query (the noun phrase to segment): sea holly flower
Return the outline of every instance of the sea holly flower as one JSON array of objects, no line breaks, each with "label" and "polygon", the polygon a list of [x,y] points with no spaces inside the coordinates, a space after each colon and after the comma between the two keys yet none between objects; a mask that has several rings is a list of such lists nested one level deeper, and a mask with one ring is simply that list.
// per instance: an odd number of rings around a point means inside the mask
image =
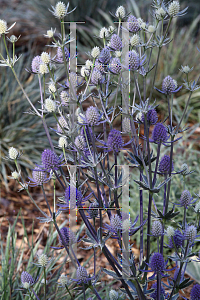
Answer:
[{"label": "sea holly flower", "polygon": [[81,285],[86,284],[90,282],[91,282],[91,280],[95,278],[95,276],[91,277],[89,277],[87,271],[83,266],[79,266],[76,271],[76,279],[71,279],[71,281],[76,282]]},{"label": "sea holly flower", "polygon": [[180,5],[179,1],[174,1],[170,3],[168,7],[168,12],[169,16],[174,17],[179,13],[180,9]]},{"label": "sea holly flower", "polygon": [[127,29],[130,30],[128,31],[132,33],[136,33],[141,30],[138,20],[135,16],[131,15],[130,14],[127,20]]},{"label": "sea holly flower", "polygon": [[125,14],[126,16],[125,11],[125,10],[124,6],[118,6],[117,10],[116,11],[115,16],[120,19],[121,19],[125,18]]},{"label": "sea holly flower", "polygon": [[116,75],[119,74],[122,68],[120,60],[118,57],[113,57],[115,58],[112,58],[110,62],[108,70],[109,68],[110,72]]},{"label": "sea holly flower", "polygon": [[91,84],[93,85],[97,85],[102,82],[102,73],[96,68],[94,68],[92,72],[91,79]]},{"label": "sea holly flower", "polygon": [[156,90],[163,94],[170,95],[173,93],[175,93],[179,91],[182,87],[183,86],[181,86],[177,88],[175,83],[171,76],[166,76],[168,77],[165,77],[162,83],[162,90],[160,90],[155,87]]},{"label": "sea holly flower", "polygon": [[157,123],[154,128],[152,134],[152,141],[157,144],[166,142],[168,140],[167,129],[162,123]]},{"label": "sea holly flower", "polygon": [[[169,174],[170,170],[170,157],[166,155],[164,155],[161,159],[159,164],[158,171],[162,174]],[[172,161],[172,166],[171,171],[175,170],[174,169],[173,163]]]},{"label": "sea holly flower", "polygon": [[96,107],[92,106],[91,106],[87,108],[86,113],[86,118],[88,125],[93,126],[97,125],[99,121],[100,117],[99,111],[98,111]]},{"label": "sea holly flower", "polygon": [[109,296],[110,300],[118,300],[119,298],[118,292],[112,289],[111,291],[110,289]]},{"label": "sea holly flower", "polygon": [[52,10],[49,9],[49,10],[55,17],[59,19],[63,19],[64,17],[72,12],[77,8],[75,7],[72,11],[68,12],[69,5],[69,1],[67,5],[67,7],[64,2],[59,1],[54,8],[51,4]]},{"label": "sea holly flower", "polygon": [[35,281],[33,278],[28,272],[24,271],[21,273],[21,281],[23,288],[28,289],[36,283],[36,279]]},{"label": "sea holly flower", "polygon": [[174,233],[174,235],[169,237],[169,245],[166,245],[171,249],[175,248],[174,247],[174,244],[178,250],[180,248],[183,246],[184,237],[182,233],[177,229],[176,229]]},{"label": "sea holly flower", "polygon": [[196,200],[192,201],[193,198],[192,197],[189,191],[188,190],[184,190],[182,193],[179,202],[180,200],[180,204],[175,204],[178,206],[182,206],[186,208],[187,208],[192,204],[196,202]]},{"label": "sea holly flower", "polygon": [[30,185],[30,186],[34,187],[37,186],[41,186],[45,183],[47,183],[50,179],[51,178],[47,176],[47,172],[46,172],[42,170],[43,166],[37,166],[32,172],[32,178],[27,177],[31,180]]},{"label": "sea holly flower", "polygon": [[109,36],[109,32],[107,28],[106,27],[102,27],[104,28],[101,28],[99,35],[100,38],[103,39],[104,39]]},{"label": "sea holly flower", "polygon": [[39,73],[39,67],[42,62],[41,57],[38,55],[34,57],[32,61],[31,68],[32,68],[32,72],[36,74]]},{"label": "sea holly flower", "polygon": [[9,31],[11,29],[15,26],[16,22],[14,23],[8,28],[7,23],[5,20],[0,19],[0,38],[2,34],[7,34]]},{"label": "sea holly flower", "polygon": [[56,29],[57,28],[53,29],[52,28],[49,30],[47,30],[47,34],[45,34],[43,35],[47,38],[52,38],[54,36]]},{"label": "sea holly flower", "polygon": [[45,149],[42,154],[41,158],[42,162],[42,167],[44,171],[50,172],[52,170],[58,170],[58,169],[61,165],[62,157],[58,157],[56,154],[56,153],[49,149]]},{"label": "sea holly flower", "polygon": [[112,34],[110,42],[110,46],[111,50],[115,50],[115,51],[117,50],[121,50],[122,46],[122,42],[120,37],[116,34]]},{"label": "sea holly flower", "polygon": [[[157,113],[155,109],[151,109],[149,110],[148,111],[146,115],[147,120],[147,124],[149,125],[155,125],[157,123],[158,119]],[[144,114],[142,114],[141,121],[144,125],[145,123],[145,119]]]},{"label": "sea holly flower", "polygon": [[193,225],[188,226],[188,224],[184,232],[184,236],[185,240],[186,240],[192,244],[196,238],[197,236],[197,228]]},{"label": "sea holly flower", "polygon": [[95,201],[91,203],[87,212],[88,212],[89,218],[94,219],[92,218],[97,218],[99,214],[99,204]]},{"label": "sea holly flower", "polygon": [[69,283],[69,280],[67,276],[68,275],[61,274],[60,279],[59,277],[59,282],[61,287],[65,287],[67,285],[68,287]]},{"label": "sea holly flower", "polygon": [[163,228],[162,224],[159,220],[155,220],[152,225],[152,230],[151,228],[152,234],[154,237],[158,237],[163,235]]},{"label": "sea holly flower", "polygon": [[103,48],[100,53],[99,56],[98,61],[99,59],[99,62],[103,64],[104,65],[105,65],[109,64],[111,56],[110,58],[110,52],[108,48]]},{"label": "sea holly flower", "polygon": [[19,157],[19,153],[16,148],[12,147],[10,147],[9,150],[9,158],[13,160],[15,160]]},{"label": "sea holly flower", "polygon": [[200,285],[199,284],[195,284],[192,289],[191,291],[190,298],[192,300],[200,300]]},{"label": "sea holly flower", "polygon": [[148,278],[151,280],[155,278],[155,276],[159,274],[163,276],[163,277],[167,277],[169,275],[165,275],[164,272],[166,272],[174,270],[177,267],[170,269],[166,269],[166,268],[168,261],[168,259],[165,263],[163,255],[160,253],[153,253],[150,259],[150,263],[145,263],[152,269],[150,270],[142,270],[140,271],[147,272],[153,272],[154,274],[150,277]]},{"label": "sea holly flower", "polygon": [[[59,64],[63,64],[64,62],[62,49],[63,48],[59,47],[58,46],[56,55],[53,59],[53,61]],[[70,57],[69,51],[67,47],[64,47],[65,58],[68,63],[69,59],[69,55]]]}]

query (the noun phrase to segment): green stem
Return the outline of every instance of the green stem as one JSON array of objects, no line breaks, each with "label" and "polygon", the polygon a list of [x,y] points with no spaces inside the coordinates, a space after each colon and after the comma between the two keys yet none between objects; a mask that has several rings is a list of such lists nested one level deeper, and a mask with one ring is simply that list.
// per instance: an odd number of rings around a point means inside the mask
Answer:
[{"label": "green stem", "polygon": [[46,300],[47,289],[46,288],[46,268],[44,267],[43,271],[44,269],[44,296],[45,298],[44,299]]}]

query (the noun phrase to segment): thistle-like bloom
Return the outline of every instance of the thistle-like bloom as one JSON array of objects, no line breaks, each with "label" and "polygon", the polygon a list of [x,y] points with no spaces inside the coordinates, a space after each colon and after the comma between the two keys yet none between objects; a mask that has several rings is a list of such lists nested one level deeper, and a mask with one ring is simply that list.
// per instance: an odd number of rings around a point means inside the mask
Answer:
[{"label": "thistle-like bloom", "polygon": [[56,29],[52,29],[52,28],[49,30],[47,30],[47,34],[45,35],[44,36],[48,38],[52,38],[54,36]]},{"label": "thistle-like bloom", "polygon": [[[176,247],[178,249],[183,246],[184,237],[182,233],[178,229],[175,230],[173,237],[169,237],[169,245],[167,245],[169,248],[173,249],[174,248],[174,244],[175,244]],[[172,238],[173,238],[173,241],[172,241]],[[174,241],[174,244],[173,244],[173,241]]]},{"label": "thistle-like bloom", "polygon": [[160,90],[155,87],[156,90],[162,93],[168,95],[172,95],[170,94],[175,93],[179,91],[182,87],[183,86],[181,86],[177,88],[177,87],[174,81],[171,76],[166,76],[168,77],[165,77],[162,83],[162,90]]},{"label": "thistle-like bloom", "polygon": [[188,174],[189,172],[189,168],[187,164],[185,163],[181,165],[181,170],[182,170],[181,174],[184,176]]},{"label": "thistle-like bloom", "polygon": [[[158,169],[159,172],[163,174],[168,174],[170,170],[170,157],[166,155],[164,155],[161,159]],[[171,171],[175,170],[174,169],[173,162],[172,163],[172,167]]]},{"label": "thistle-like bloom", "polygon": [[56,155],[53,151],[49,149],[45,149],[42,154],[41,161],[42,159],[42,165],[45,170],[49,172],[49,171],[54,170],[58,170],[58,169],[61,164],[61,158]]},{"label": "thistle-like bloom", "polygon": [[[96,69],[102,73],[102,75],[105,71],[104,65],[102,63],[101,64],[97,58],[95,61],[94,68],[95,66],[95,70]],[[90,73],[88,69],[86,69],[88,73],[89,72]]]},{"label": "thistle-like bloom", "polygon": [[192,300],[200,300],[200,285],[199,284],[195,284],[192,289],[191,291],[190,298]]},{"label": "thistle-like bloom", "polygon": [[5,34],[7,30],[7,22],[1,19],[0,22],[0,35]]},{"label": "thistle-like bloom", "polygon": [[152,278],[153,280],[156,275],[160,274],[164,277],[168,276],[163,274],[164,271],[169,271],[174,270],[174,268],[170,269],[166,269],[167,261],[165,263],[163,255],[160,253],[155,253],[151,256],[150,261],[150,263],[146,265],[150,266],[151,270],[146,270],[148,271],[143,270],[143,272],[154,272],[154,273],[150,278],[149,276],[150,281]]},{"label": "thistle-like bloom", "polygon": [[134,32],[135,33],[139,31],[140,31],[140,26],[138,21],[137,18],[132,15],[130,15],[127,20],[128,24],[127,23],[127,28],[130,32]]},{"label": "thistle-like bloom", "polygon": [[86,118],[88,125],[92,126],[96,125],[99,121],[100,115],[96,107],[92,106],[91,106],[87,108],[86,113]]},{"label": "thistle-like bloom", "polygon": [[[156,300],[157,298],[157,282],[156,282],[150,287],[153,289],[155,289],[153,293],[150,294],[151,298],[155,299]],[[161,295],[165,297],[165,290],[161,284],[161,292],[160,297]]]},{"label": "thistle-like bloom", "polygon": [[83,151],[84,150],[86,146],[86,142],[84,137],[81,135],[80,135],[76,137],[74,142],[77,148]]},{"label": "thistle-like bloom", "polygon": [[61,148],[65,148],[69,145],[68,144],[66,137],[60,137],[58,142],[58,146]]},{"label": "thistle-like bloom", "polygon": [[39,67],[42,62],[41,58],[38,54],[38,56],[36,56],[33,58],[31,66],[33,74],[34,73],[39,73]]},{"label": "thistle-like bloom", "polygon": [[192,198],[190,192],[188,190],[184,190],[181,195],[181,197],[179,201],[180,201],[180,205],[185,207],[187,208],[192,202],[191,203]]},{"label": "thistle-like bloom", "polygon": [[166,142],[168,138],[167,134],[167,130],[165,126],[161,123],[157,123],[154,128],[152,134],[152,138],[153,142],[157,144]]},{"label": "thistle-like bloom", "polygon": [[52,10],[49,9],[52,14],[57,18],[59,19],[63,19],[66,15],[71,13],[72,12],[77,8],[75,7],[72,11],[68,12],[69,3],[68,2],[67,7],[64,2],[59,1],[56,5],[55,7],[51,6],[52,8]]},{"label": "thistle-like bloom", "polygon": [[90,280],[88,276],[87,271],[84,267],[80,266],[79,266],[76,271],[76,281],[81,284],[89,282],[87,281]]},{"label": "thistle-like bloom", "polygon": [[120,37],[116,34],[113,34],[111,37],[110,44],[110,48],[114,50],[121,50],[122,46],[122,42]]},{"label": "thistle-like bloom", "polygon": [[170,3],[168,8],[168,12],[169,16],[174,17],[178,14],[180,10],[180,6],[179,1],[174,1]]},{"label": "thistle-like bloom", "polygon": [[68,104],[70,100],[69,94],[65,91],[63,90],[60,94],[60,98],[62,103],[64,106],[68,105]]},{"label": "thistle-like bloom", "polygon": [[42,52],[41,57],[42,62],[46,64],[49,64],[51,59],[49,54],[46,52]]},{"label": "thistle-like bloom", "polygon": [[140,42],[140,38],[138,34],[134,34],[130,39],[130,45],[133,47],[138,46]]},{"label": "thistle-like bloom", "polygon": [[155,26],[151,25],[149,25],[147,31],[150,33],[154,33],[156,30]]},{"label": "thistle-like bloom", "polygon": [[109,134],[108,136],[107,143],[108,149],[118,152],[119,150],[123,148],[124,144],[124,142],[122,138],[121,132],[115,129],[112,129]]},{"label": "thistle-like bloom", "polygon": [[[63,227],[60,231],[62,237],[65,243],[68,247],[76,243],[77,241],[76,235],[75,235],[73,231],[66,227]],[[58,236],[59,240],[60,247],[51,247],[54,249],[58,250],[64,248],[64,244],[60,236],[60,235]]]},{"label": "thistle-like bloom", "polygon": [[140,59],[139,54],[134,50],[129,51],[126,55],[125,60],[127,66],[128,66],[130,70],[137,70],[140,66]]},{"label": "thistle-like bloom", "polygon": [[11,174],[12,178],[16,180],[18,179],[20,175],[17,171],[13,171]]},{"label": "thistle-like bloom", "polygon": [[191,226],[187,226],[186,230],[185,228],[184,236],[185,240],[187,240],[191,243],[193,243],[195,239],[197,236],[197,228],[193,225],[189,225]]},{"label": "thistle-like bloom", "polygon": [[118,292],[112,289],[111,291],[110,289],[109,296],[110,300],[118,300],[119,298]]},{"label": "thistle-like bloom", "polygon": [[102,73],[96,68],[94,68],[91,76],[91,83],[94,85],[98,85],[102,80]]},{"label": "thistle-like bloom", "polygon": [[107,28],[106,27],[102,27],[104,28],[101,28],[99,35],[99,37],[103,39],[109,36],[109,32]]},{"label": "thistle-like bloom", "polygon": [[158,237],[163,235],[163,229],[162,224],[159,220],[155,220],[152,225],[152,230],[151,228],[152,234],[154,237]]},{"label": "thistle-like bloom", "polygon": [[37,166],[32,172],[32,178],[28,178],[32,181],[30,184],[30,186],[41,186],[45,183],[47,183],[49,181],[50,177],[47,177],[47,173],[46,172],[42,170],[42,166]]},{"label": "thistle-like bloom", "polygon": [[24,271],[21,273],[21,281],[23,288],[27,289],[35,283],[35,280],[33,278],[28,272]]},{"label": "thistle-like bloom", "polygon": [[124,6],[119,6],[116,11],[115,16],[120,19],[123,19],[125,16],[125,10]]},{"label": "thistle-like bloom", "polygon": [[44,254],[41,254],[38,258],[38,264],[42,267],[46,267],[48,263],[48,259],[47,255],[43,253]]},{"label": "thistle-like bloom", "polygon": [[109,70],[114,74],[119,74],[122,68],[120,60],[118,57],[114,57],[116,58],[112,58],[109,65]]},{"label": "thistle-like bloom", "polygon": [[107,48],[103,48],[100,53],[99,58],[98,57],[99,62],[105,65],[109,63],[110,59],[110,52]]},{"label": "thistle-like bloom", "polygon": [[[61,47],[58,47],[57,49],[57,53],[55,57],[54,56],[54,61],[58,63],[63,63],[64,61],[63,57],[63,53]],[[65,58],[68,63],[69,60],[69,52],[67,47],[64,47]]]},{"label": "thistle-like bloom", "polygon": [[39,73],[43,75],[48,73],[49,71],[47,64],[43,63],[42,62],[39,66]]},{"label": "thistle-like bloom", "polygon": [[12,147],[10,148],[9,149],[9,158],[13,160],[17,159],[19,155],[19,154],[16,148]]},{"label": "thistle-like bloom", "polygon": [[[147,113],[147,124],[150,125],[155,125],[157,122],[158,118],[157,113],[155,109],[150,109]],[[141,121],[144,125],[145,122],[145,119],[144,114],[142,114]]]},{"label": "thistle-like bloom", "polygon": [[45,100],[45,105],[44,103],[46,111],[49,112],[55,112],[56,110],[56,104],[50,97],[46,99]]},{"label": "thistle-like bloom", "polygon": [[97,46],[93,48],[91,52],[91,56],[94,58],[97,58],[99,56],[100,52],[100,50],[98,46]]},{"label": "thistle-like bloom", "polygon": [[64,287],[69,284],[69,279],[68,281],[67,275],[62,274],[59,279],[61,286]]}]

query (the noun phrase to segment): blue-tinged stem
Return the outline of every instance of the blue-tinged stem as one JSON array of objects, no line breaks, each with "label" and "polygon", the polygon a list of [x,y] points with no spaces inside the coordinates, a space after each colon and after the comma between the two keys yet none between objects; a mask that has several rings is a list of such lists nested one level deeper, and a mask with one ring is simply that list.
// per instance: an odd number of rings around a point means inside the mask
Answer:
[{"label": "blue-tinged stem", "polygon": [[[141,265],[143,258],[143,250],[144,252],[143,247],[143,226],[141,226],[140,231],[140,265]],[[139,191],[140,197],[140,225],[142,225],[143,221],[143,191],[141,190]],[[143,172],[141,168],[140,169],[140,181],[144,180],[143,179],[142,176],[142,172]]]},{"label": "blue-tinged stem", "polygon": [[160,150],[161,146],[161,142],[159,142],[157,152],[156,165],[154,174],[153,183],[153,187],[154,187],[156,180],[157,171],[159,162]]},{"label": "blue-tinged stem", "polygon": [[160,300],[161,290],[161,275],[159,272],[157,275],[157,300]]}]

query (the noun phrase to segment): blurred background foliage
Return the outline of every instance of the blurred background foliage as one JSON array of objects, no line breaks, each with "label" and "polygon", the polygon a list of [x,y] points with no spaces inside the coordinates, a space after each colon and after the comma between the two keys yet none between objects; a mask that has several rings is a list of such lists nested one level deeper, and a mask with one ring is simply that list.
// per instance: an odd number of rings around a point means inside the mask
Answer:
[{"label": "blurred background foliage", "polygon": [[[39,99],[39,93],[37,76],[29,75],[23,68],[30,67],[32,58],[43,51],[47,51],[46,45],[51,42],[43,36],[49,28],[57,28],[56,32],[60,33],[60,25],[58,19],[54,18],[49,9],[51,5],[55,6],[57,0],[22,0],[16,0],[4,1],[1,1],[1,9],[3,18],[10,24],[17,22],[10,34],[22,35],[16,45],[18,54],[23,53],[22,57],[16,65],[16,71],[20,76],[20,80],[31,100],[36,104]],[[29,107],[9,69],[1,66],[0,78],[2,83],[0,87],[0,97],[1,107],[0,114],[1,120],[0,122],[1,158],[6,156],[9,147],[13,146],[24,152],[20,163],[25,166],[33,166],[33,162],[37,162],[44,147],[48,147],[48,142],[45,136],[41,121],[34,116],[25,114]],[[189,78],[193,80],[197,78],[199,74],[200,53],[198,52],[199,42],[200,7],[199,2],[194,0],[189,2],[185,0],[181,0],[181,8],[185,8],[189,5],[188,13],[174,22],[170,35],[173,37],[173,42],[162,49],[157,77],[155,85],[159,88],[164,77],[170,74],[178,83],[178,85],[182,85],[184,74],[179,71],[182,65],[188,65],[194,68],[193,72],[189,74]],[[97,1],[89,0],[74,0],[70,2],[69,9],[70,10],[77,6],[76,10],[65,19],[68,21],[86,22],[77,24],[77,40],[78,62],[83,63],[88,57],[86,53],[90,51],[92,47],[97,45],[102,47],[102,41],[96,37],[103,26],[113,25],[113,21],[117,21],[108,12],[115,13],[117,7],[123,4],[126,8],[126,12],[131,12],[137,17],[141,17],[147,21],[152,22],[151,12],[149,9],[151,0],[143,0],[141,1],[129,0],[125,2],[120,0],[115,1],[101,0]],[[191,99],[188,116],[188,122],[199,125],[200,119],[200,100],[199,102],[200,91],[195,91]],[[183,88],[174,98],[174,111],[179,119],[186,103],[188,94]],[[153,98],[159,103],[158,110],[161,118],[164,119],[164,112],[167,106],[166,98],[154,90]],[[0,177],[6,182],[8,161],[1,159]],[[152,64],[156,62],[156,49],[152,60]],[[1,53],[5,54],[1,43],[0,45]],[[64,0],[62,1],[68,4],[68,1]],[[69,29],[69,23],[65,25]],[[12,169],[13,165],[8,166]]]}]

